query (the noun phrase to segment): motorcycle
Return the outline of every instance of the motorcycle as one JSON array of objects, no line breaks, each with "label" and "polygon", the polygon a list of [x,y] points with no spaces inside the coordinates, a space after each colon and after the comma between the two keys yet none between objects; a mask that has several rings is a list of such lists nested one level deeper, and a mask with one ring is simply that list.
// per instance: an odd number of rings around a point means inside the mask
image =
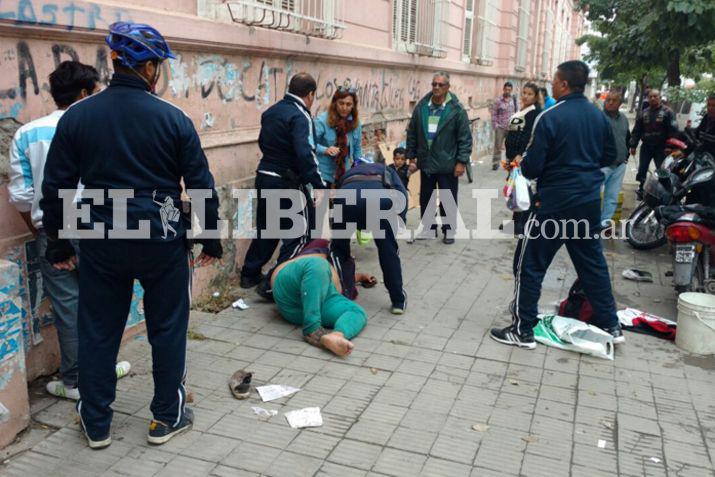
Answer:
[{"label": "motorcycle", "polygon": [[633,248],[644,250],[660,247],[667,242],[664,225],[660,222],[655,211],[658,207],[697,202],[691,197],[698,197],[700,193],[697,189],[703,186],[699,183],[693,183],[686,186],[689,177],[693,175],[697,170],[708,165],[709,155],[701,152],[696,142],[687,131],[685,135],[691,144],[675,139],[669,139],[666,143],[666,151],[670,152],[659,169],[647,179],[644,189],[643,199],[630,216],[626,224],[626,239]]},{"label": "motorcycle", "polygon": [[[715,208],[705,206],[699,204],[684,206],[671,206],[660,209],[659,214],[667,224],[666,235],[671,247],[673,258],[673,283],[677,292],[704,292],[715,294],[715,280],[711,275],[711,265],[715,260]],[[701,171],[700,180],[712,180],[715,175],[715,169]]]}]

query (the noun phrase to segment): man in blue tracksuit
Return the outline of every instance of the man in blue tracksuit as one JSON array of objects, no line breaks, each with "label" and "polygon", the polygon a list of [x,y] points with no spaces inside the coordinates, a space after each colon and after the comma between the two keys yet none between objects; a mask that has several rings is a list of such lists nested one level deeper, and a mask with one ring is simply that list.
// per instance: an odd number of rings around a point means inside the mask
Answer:
[{"label": "man in blue tracksuit", "polygon": [[[272,257],[280,239],[264,237],[267,221],[267,201],[261,191],[281,189],[298,189],[305,195],[306,205],[302,212],[308,224],[308,229],[302,237],[284,238],[279,253],[278,264],[294,256],[307,241],[314,224],[314,205],[307,188],[324,189],[325,185],[318,171],[313,128],[310,110],[314,101],[317,88],[315,80],[308,73],[298,73],[290,80],[288,92],[283,99],[266,110],[261,116],[261,129],[258,141],[263,156],[258,165],[255,183],[255,187],[259,195],[256,224],[257,238],[253,239],[246,254],[241,272],[240,286],[248,289],[263,281],[262,268]],[[289,209],[291,204],[289,199],[280,199],[280,209]],[[280,222],[281,230],[288,230],[291,226],[290,220],[285,219]],[[262,287],[269,283],[269,276]]]},{"label": "man in blue tracksuit", "polygon": [[602,167],[610,166],[616,159],[616,150],[612,130],[606,117],[583,94],[589,75],[588,65],[580,61],[568,61],[558,66],[553,82],[553,93],[558,103],[537,117],[531,140],[521,163],[522,174],[528,179],[537,180],[536,205],[531,212],[525,226],[524,236],[519,240],[515,257],[515,291],[511,309],[513,324],[503,329],[491,329],[490,336],[502,343],[529,349],[536,347],[532,330],[536,323],[542,282],[552,260],[562,245],[566,246],[594,312],[592,323],[613,335],[615,343],[622,343],[624,339],[619,325],[606,262],[598,235],[600,231],[600,188],[603,181]]},{"label": "man in blue tracksuit", "polygon": [[[342,221],[333,220],[332,230],[345,230],[347,224],[355,224],[356,230],[368,230],[374,234],[380,266],[383,273],[384,282],[391,299],[391,313],[396,314],[404,314],[406,307],[406,294],[403,289],[402,272],[398,246],[395,236],[398,215],[405,221],[408,197],[407,191],[395,169],[386,168],[384,164],[362,163],[354,166],[342,177],[338,185],[341,191],[352,191],[355,195],[352,201],[340,196],[335,198],[334,206],[341,208]],[[369,217],[377,217],[379,210],[370,210],[370,200],[366,191],[391,190],[401,193],[405,200],[403,209],[393,217],[382,219],[377,223],[371,223]],[[332,239],[331,246],[336,255],[344,263],[350,256],[350,239],[346,238]],[[386,196],[378,198],[380,210],[386,211],[392,209],[392,199]]]},{"label": "man in blue tracksuit", "polygon": [[[174,436],[191,428],[193,415],[186,407],[186,392],[184,387],[186,343],[190,300],[190,251],[185,237],[189,222],[180,212],[181,180],[187,189],[203,189],[211,197],[205,201],[205,230],[215,230],[218,218],[218,199],[208,164],[192,121],[179,109],[152,94],[159,76],[161,61],[174,56],[160,33],[148,25],[119,22],[111,25],[106,41],[111,50],[115,72],[107,89],[71,106],[59,121],[44,170],[42,209],[44,226],[50,239],[46,256],[59,269],[74,260],[74,252],[68,240],[58,237],[58,231],[70,228],[105,228],[95,239],[80,239],[81,266],[78,313],[79,331],[79,413],[81,425],[91,448],[98,449],[111,445],[110,428],[116,389],[115,363],[130,307],[134,280],[138,278],[144,290],[144,306],[148,338],[152,347],[154,394],[151,409],[154,418],[150,425],[147,439],[150,444],[162,444]],[[90,209],[88,224],[84,219],[79,226],[63,214],[63,189],[74,189],[80,180],[84,184],[83,207]],[[205,239],[197,264],[205,265],[222,256],[220,239]],[[134,196],[125,201],[115,200],[121,188]]]}]

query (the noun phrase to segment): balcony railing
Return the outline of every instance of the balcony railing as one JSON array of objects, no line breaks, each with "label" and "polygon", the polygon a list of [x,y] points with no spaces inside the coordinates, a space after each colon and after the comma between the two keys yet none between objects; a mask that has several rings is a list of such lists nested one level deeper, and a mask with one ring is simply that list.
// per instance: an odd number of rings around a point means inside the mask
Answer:
[{"label": "balcony railing", "polygon": [[224,0],[229,10],[231,18],[234,22],[252,26],[292,32],[301,34],[329,39],[341,38],[343,31],[346,27],[343,21],[343,0]]}]

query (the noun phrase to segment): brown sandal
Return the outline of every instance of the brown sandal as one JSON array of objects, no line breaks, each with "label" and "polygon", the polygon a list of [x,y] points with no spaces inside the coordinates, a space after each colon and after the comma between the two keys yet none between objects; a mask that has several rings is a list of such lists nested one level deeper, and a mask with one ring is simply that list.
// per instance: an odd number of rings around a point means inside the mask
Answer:
[{"label": "brown sandal", "polygon": [[328,330],[321,327],[320,326],[317,330],[303,337],[306,342],[312,345],[321,348],[325,348],[321,343],[321,339],[324,335],[328,334]]}]

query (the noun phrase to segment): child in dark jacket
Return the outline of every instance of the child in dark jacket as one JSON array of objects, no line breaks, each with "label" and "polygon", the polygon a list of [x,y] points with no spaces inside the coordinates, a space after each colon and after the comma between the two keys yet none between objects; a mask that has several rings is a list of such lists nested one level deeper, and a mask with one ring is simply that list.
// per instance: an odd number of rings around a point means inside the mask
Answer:
[{"label": "child in dark jacket", "polygon": [[409,177],[411,173],[407,164],[406,157],[406,149],[399,147],[393,151],[393,164],[391,164],[387,167],[394,169],[397,173],[401,180],[405,188],[408,189]]}]

